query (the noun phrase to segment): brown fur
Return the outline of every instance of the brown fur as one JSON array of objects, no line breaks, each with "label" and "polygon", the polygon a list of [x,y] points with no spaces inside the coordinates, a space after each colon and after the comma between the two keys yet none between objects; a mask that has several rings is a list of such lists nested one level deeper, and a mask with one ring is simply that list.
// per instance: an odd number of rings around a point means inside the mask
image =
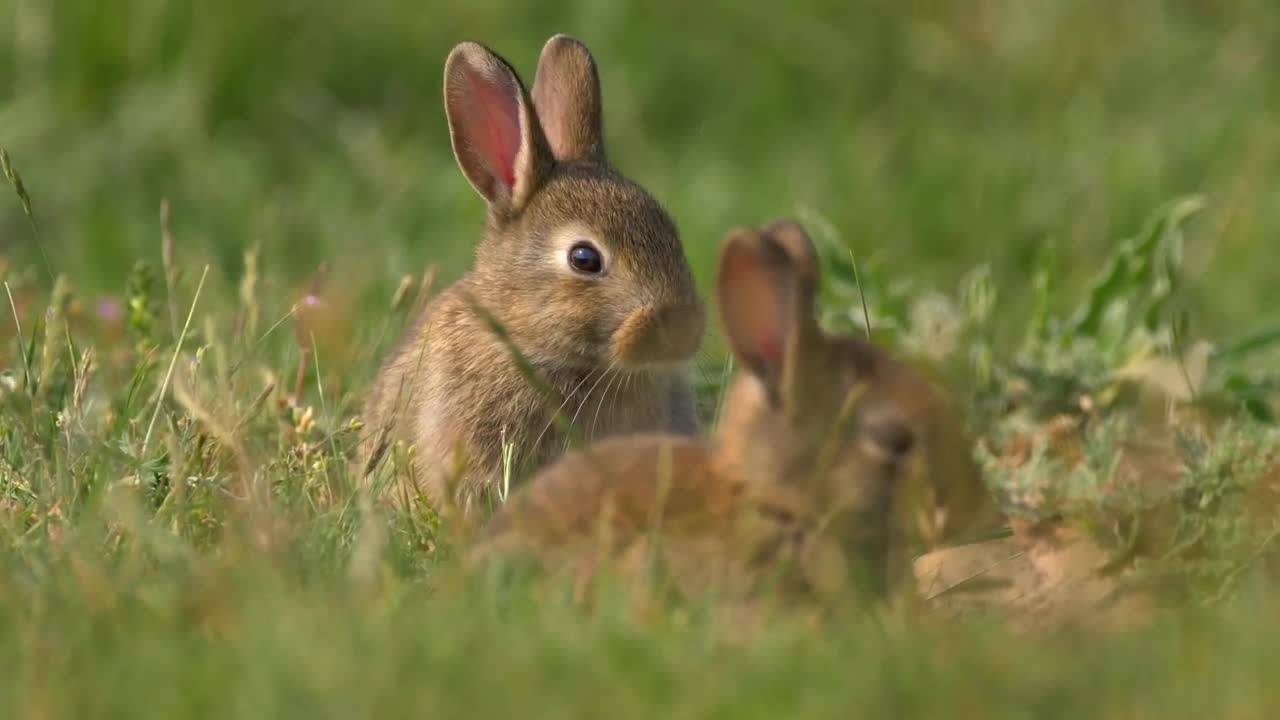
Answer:
[{"label": "brown fur", "polygon": [[910,574],[907,541],[917,528],[911,505],[921,499],[946,512],[926,513],[939,521],[926,541],[952,537],[977,521],[988,499],[972,457],[955,451],[967,444],[963,436],[941,437],[959,429],[941,392],[920,375],[869,343],[820,331],[814,317],[816,269],[809,240],[794,223],[774,223],[764,233],[743,229],[729,233],[722,251],[717,289],[723,326],[741,370],[726,393],[722,422],[709,442],[656,434],[610,439],[568,455],[539,474],[493,517],[471,555],[473,562],[515,554],[531,554],[546,565],[587,579],[600,559],[619,559],[624,567],[642,557],[669,569],[679,587],[695,593],[716,585],[735,593],[753,593],[768,568],[785,587],[823,596],[845,596],[855,586],[877,594],[901,587]]},{"label": "brown fur", "polygon": [[[414,447],[413,486],[433,502],[456,501],[466,506],[494,487],[502,472],[502,441],[514,444],[518,468],[533,469],[561,454],[569,440],[553,420],[558,409],[587,440],[619,433],[659,430],[690,434],[698,430],[693,399],[681,366],[695,353],[703,332],[704,312],[673,221],[648,193],[610,167],[604,154],[598,78],[589,51],[577,41],[562,35],[549,39],[540,59],[532,100],[510,65],[481,45],[463,42],[450,54],[445,71],[445,101],[455,153],[464,175],[488,203],[486,225],[471,271],[429,304],[389,355],[374,382],[364,408],[366,436],[359,456],[366,472],[375,468],[389,444],[400,440]],[[567,264],[569,248],[581,239],[592,241],[605,258],[605,272],[594,277],[573,272]],[[456,494],[448,492],[448,482],[460,467]],[[529,364],[523,369],[512,354],[512,345]],[[530,368],[546,387],[530,381]]]}]

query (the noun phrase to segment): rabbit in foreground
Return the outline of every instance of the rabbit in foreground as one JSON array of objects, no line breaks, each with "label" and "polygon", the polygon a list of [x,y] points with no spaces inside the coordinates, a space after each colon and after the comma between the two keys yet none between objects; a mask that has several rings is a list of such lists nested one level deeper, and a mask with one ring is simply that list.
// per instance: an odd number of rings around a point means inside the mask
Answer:
[{"label": "rabbit in foreground", "polygon": [[366,428],[359,458],[365,475],[371,475],[389,446],[400,440],[413,446],[411,492],[423,492],[430,502],[469,506],[494,488],[503,475],[503,442],[514,448],[514,467],[531,470],[558,456],[569,440],[554,419],[558,412],[588,439],[635,431],[697,432],[695,405],[682,368],[700,346],[705,315],[674,222],[652,196],[612,168],[605,155],[600,87],[594,60],[584,44],[559,34],[543,47],[531,95],[508,63],[481,44],[457,44],[445,62],[444,97],[453,150],[463,174],[488,205],[485,228],[471,271],[429,303],[385,360],[362,410]]},{"label": "rabbit in foreground", "polygon": [[[721,425],[708,442],[658,433],[611,438],[568,454],[512,496],[483,529],[470,557],[472,563],[523,555],[580,583],[588,581],[601,559],[617,560],[622,572],[653,570],[656,562],[682,591],[696,594],[715,586],[732,593],[754,594],[763,578],[808,595],[843,597],[856,590],[877,598],[903,586],[911,573],[905,540],[923,516],[927,542],[949,539],[979,520],[989,499],[956,420],[941,393],[917,373],[868,342],[822,332],[815,318],[816,259],[812,244],[797,223],[779,220],[761,232],[743,227],[729,232],[722,246],[716,288],[723,329],[740,369],[726,395]],[[934,511],[916,514],[917,505]]]}]

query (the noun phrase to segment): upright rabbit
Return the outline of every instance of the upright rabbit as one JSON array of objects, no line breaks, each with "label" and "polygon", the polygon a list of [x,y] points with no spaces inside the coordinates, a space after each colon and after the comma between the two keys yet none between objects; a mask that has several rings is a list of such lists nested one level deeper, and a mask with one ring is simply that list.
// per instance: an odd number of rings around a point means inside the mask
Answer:
[{"label": "upright rabbit", "polygon": [[856,586],[875,596],[899,587],[911,572],[904,542],[916,523],[915,500],[942,512],[925,513],[937,527],[926,541],[951,538],[976,521],[987,504],[987,493],[944,396],[920,375],[866,341],[823,333],[815,318],[816,261],[810,240],[796,223],[779,220],[761,232],[743,227],[729,233],[721,249],[716,288],[723,329],[740,369],[725,398],[722,424],[708,442],[656,433],[609,439],[567,455],[514,494],[483,530],[470,556],[473,562],[524,555],[581,581],[591,576],[600,558],[663,564],[680,587],[697,591],[722,582],[733,592],[752,592],[757,580],[774,573],[806,593],[843,595]]},{"label": "upright rabbit", "polygon": [[403,439],[414,446],[412,492],[422,491],[429,501],[470,505],[495,487],[503,472],[503,442],[510,444],[516,468],[534,469],[560,454],[569,441],[555,417],[560,412],[587,440],[624,432],[660,430],[691,435],[697,428],[694,401],[682,369],[701,343],[705,315],[674,222],[653,197],[608,164],[603,137],[601,93],[594,59],[586,47],[573,38],[557,34],[542,49],[531,97],[510,64],[483,46],[468,42],[457,45],[447,58],[444,75],[444,99],[454,154],[465,177],[487,203],[486,225],[471,270],[428,305],[384,362],[364,407],[365,433],[360,454],[364,473],[371,473],[391,443]]}]

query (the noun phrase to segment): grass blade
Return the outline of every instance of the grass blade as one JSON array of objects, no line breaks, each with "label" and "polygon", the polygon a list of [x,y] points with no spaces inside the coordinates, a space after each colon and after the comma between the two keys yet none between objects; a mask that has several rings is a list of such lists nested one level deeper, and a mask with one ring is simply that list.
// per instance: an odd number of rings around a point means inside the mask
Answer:
[{"label": "grass blade", "polygon": [[140,454],[145,454],[148,446],[165,397],[171,382],[173,374],[183,343],[188,332],[193,315],[210,267],[206,264],[195,292],[186,320],[180,333],[156,402],[156,406],[144,437]]}]

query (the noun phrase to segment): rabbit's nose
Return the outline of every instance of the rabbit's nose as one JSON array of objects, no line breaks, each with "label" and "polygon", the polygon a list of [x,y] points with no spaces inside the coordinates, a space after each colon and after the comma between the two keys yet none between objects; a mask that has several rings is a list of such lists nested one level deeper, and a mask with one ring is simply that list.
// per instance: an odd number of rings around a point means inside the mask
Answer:
[{"label": "rabbit's nose", "polygon": [[675,356],[687,357],[696,351],[704,331],[704,312],[700,306],[672,305],[663,308],[656,313],[654,327],[655,341],[666,348]]},{"label": "rabbit's nose", "polygon": [[684,362],[695,353],[701,341],[705,325],[705,312],[701,306],[684,304],[642,308],[632,313],[614,334],[613,343],[615,354],[625,362],[640,365]]}]

